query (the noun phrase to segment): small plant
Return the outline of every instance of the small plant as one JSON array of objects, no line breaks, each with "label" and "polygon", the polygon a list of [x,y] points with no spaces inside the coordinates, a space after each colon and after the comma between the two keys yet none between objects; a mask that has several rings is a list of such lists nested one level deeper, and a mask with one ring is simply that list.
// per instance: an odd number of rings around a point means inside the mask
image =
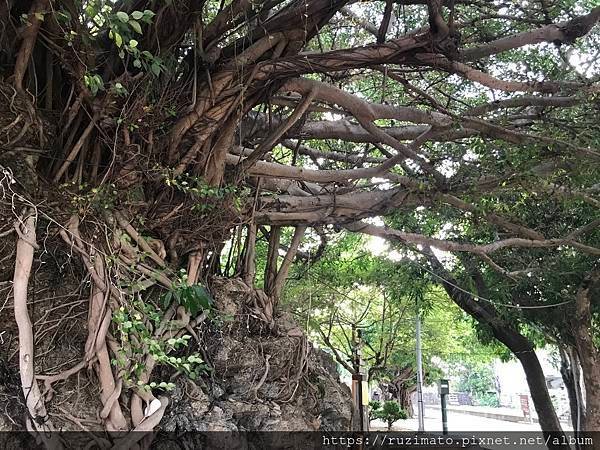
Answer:
[{"label": "small plant", "polygon": [[498,397],[496,393],[494,392],[486,392],[482,394],[481,394],[476,397],[477,403],[481,406],[495,407],[499,407],[500,405]]},{"label": "small plant", "polygon": [[375,413],[380,410],[382,405],[380,401],[376,400],[371,400],[368,405],[369,409],[369,420],[371,420],[375,419]]},{"label": "small plant", "polygon": [[100,91],[104,90],[104,82],[100,75],[96,74],[84,74],[84,84],[90,91],[93,97]]},{"label": "small plant", "polygon": [[[90,1],[83,10],[89,25],[89,34],[81,38],[94,39],[102,32],[108,31],[108,37],[118,49],[119,58],[130,60],[135,68],[144,70],[157,76],[166,69],[161,58],[152,54],[148,51],[138,49],[139,37],[143,35],[143,26],[151,24],[155,15],[153,11],[147,9],[142,11],[138,10],[129,12],[121,11],[115,11],[104,2]],[[89,87],[94,96],[99,89],[95,83]]]},{"label": "small plant", "polygon": [[[215,208],[214,200],[222,200],[228,196],[237,192],[237,187],[230,185],[219,187],[208,185],[202,177],[197,176],[193,176],[187,173],[176,175],[169,169],[161,169],[161,175],[166,185],[174,188],[190,196],[196,201],[191,211],[202,212]],[[239,197],[236,197],[236,201],[239,201]]]},{"label": "small plant", "polygon": [[382,420],[387,423],[388,431],[391,431],[392,426],[395,422],[399,420],[403,420],[408,418],[406,411],[402,409],[396,401],[391,400],[385,402],[380,408],[373,411],[371,417],[373,418]]},{"label": "small plant", "polygon": [[185,309],[191,316],[195,316],[202,310],[208,311],[212,310],[213,300],[210,294],[206,288],[199,284],[188,284],[188,278],[185,270],[181,268],[177,281],[167,293],[162,296],[162,307],[167,308],[173,300],[185,308]]},{"label": "small plant", "polygon": [[96,187],[90,187],[87,183],[79,184],[69,182],[61,185],[61,188],[67,191],[70,198],[71,205],[76,209],[79,214],[84,214],[90,209],[94,209],[98,211],[113,209],[118,193],[115,184],[111,183],[103,184]]},{"label": "small plant", "polygon": [[185,356],[176,356],[172,354],[188,346],[191,336],[187,335],[165,339],[156,336],[154,332],[160,325],[164,317],[163,312],[155,306],[140,299],[131,303],[128,308],[122,307],[113,314],[113,320],[115,324],[120,347],[111,363],[123,372],[123,379],[128,386],[148,390],[157,389],[170,390],[174,388],[174,383],[162,381],[154,381],[146,384],[140,379],[146,368],[146,355],[150,355],[157,363],[171,366],[191,379],[196,379],[207,367],[198,353]]}]

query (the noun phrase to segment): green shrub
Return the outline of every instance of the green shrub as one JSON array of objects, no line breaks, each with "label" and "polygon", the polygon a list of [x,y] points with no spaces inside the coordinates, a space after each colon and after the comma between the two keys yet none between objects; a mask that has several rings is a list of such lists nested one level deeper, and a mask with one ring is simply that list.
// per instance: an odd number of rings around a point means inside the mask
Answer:
[{"label": "green shrub", "polygon": [[476,397],[477,403],[481,406],[496,407],[500,407],[499,400],[496,393],[491,392],[487,392]]},{"label": "green shrub", "polygon": [[369,419],[372,420],[376,417],[374,415],[376,411],[380,410],[382,406],[381,402],[377,400],[373,400],[368,403],[369,410]]},{"label": "green shrub", "polygon": [[380,406],[376,406],[376,409],[372,409],[370,417],[374,419],[380,419],[387,423],[388,431],[391,430],[392,426],[396,421],[401,420],[407,419],[408,415],[406,411],[402,409],[396,401],[391,400],[384,402],[382,408],[380,402],[370,402],[369,405],[377,403]]}]

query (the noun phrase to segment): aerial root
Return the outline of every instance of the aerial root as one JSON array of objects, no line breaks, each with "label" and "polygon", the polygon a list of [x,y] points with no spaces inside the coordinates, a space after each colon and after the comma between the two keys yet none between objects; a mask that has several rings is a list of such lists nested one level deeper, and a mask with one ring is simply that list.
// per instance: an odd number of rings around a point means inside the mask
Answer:
[{"label": "aerial root", "polygon": [[13,282],[14,312],[19,334],[19,367],[22,388],[29,416],[26,421],[29,429],[39,432],[39,436],[51,448],[61,449],[63,446],[53,433],[45,433],[54,429],[46,410],[43,398],[35,377],[34,354],[34,342],[32,325],[27,306],[28,285],[33,261],[34,251],[37,246],[36,241],[36,218],[35,211],[26,211],[17,222],[15,226],[18,236],[16,250],[15,270]]},{"label": "aerial root", "polygon": [[84,360],[74,366],[70,369],[66,370],[54,375],[37,375],[35,379],[44,381],[44,390],[43,395],[46,401],[50,401],[54,395],[55,391],[52,386],[52,384],[57,382],[66,380],[66,379],[82,370],[88,366],[88,361]]}]

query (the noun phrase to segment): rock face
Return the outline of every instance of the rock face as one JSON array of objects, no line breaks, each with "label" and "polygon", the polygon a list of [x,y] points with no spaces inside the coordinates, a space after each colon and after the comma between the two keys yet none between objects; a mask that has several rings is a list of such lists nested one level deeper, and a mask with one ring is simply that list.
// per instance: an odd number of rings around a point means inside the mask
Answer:
[{"label": "rock face", "polygon": [[217,279],[211,284],[215,299],[215,319],[196,330],[205,345],[205,358],[214,370],[201,380],[192,381],[180,379],[171,397],[171,406],[162,420],[161,429],[168,431],[342,431],[349,429],[351,421],[351,396],[349,388],[340,382],[334,361],[327,353],[312,347],[301,330],[287,314],[276,317],[274,326],[270,327],[251,314],[252,292],[240,279]]}]

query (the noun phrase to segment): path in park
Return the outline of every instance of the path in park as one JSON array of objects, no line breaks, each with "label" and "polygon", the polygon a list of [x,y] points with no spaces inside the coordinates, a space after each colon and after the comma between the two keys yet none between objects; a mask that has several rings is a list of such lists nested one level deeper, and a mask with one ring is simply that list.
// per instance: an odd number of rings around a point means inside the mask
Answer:
[{"label": "path in park", "polygon": [[[538,423],[523,423],[506,421],[461,413],[454,411],[448,411],[448,427],[449,431],[541,431]],[[425,408],[425,431],[442,432],[441,410],[437,408]],[[418,430],[418,421],[416,417],[398,423],[399,427],[410,430]]]},{"label": "path in park", "polygon": [[[481,431],[486,432],[494,431],[497,432],[521,432],[528,431],[537,432],[541,431],[538,423],[513,422],[472,415],[455,411],[448,411],[448,428],[450,432],[468,431],[477,432]],[[430,432],[442,432],[442,427],[441,412],[439,408],[431,407],[425,408],[425,431]],[[394,430],[403,431],[403,430],[418,431],[418,421],[416,417],[409,419],[396,422],[394,426]],[[382,421],[376,420],[371,422],[371,428],[382,430],[387,428]]]}]

